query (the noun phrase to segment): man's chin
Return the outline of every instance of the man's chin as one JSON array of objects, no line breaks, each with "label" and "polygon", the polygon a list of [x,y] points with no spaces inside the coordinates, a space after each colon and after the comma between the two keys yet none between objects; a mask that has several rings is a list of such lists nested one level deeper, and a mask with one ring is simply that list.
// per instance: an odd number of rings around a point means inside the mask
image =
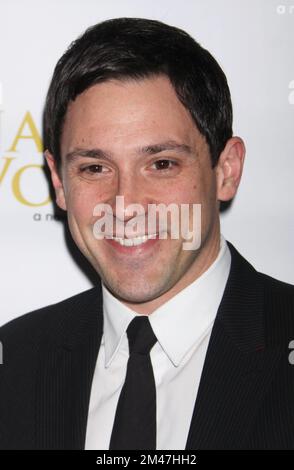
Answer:
[{"label": "man's chin", "polygon": [[158,284],[153,288],[149,285],[147,290],[145,284],[144,288],[140,289],[140,286],[135,282],[131,285],[129,284],[122,287],[122,284],[114,285],[111,283],[104,282],[109,291],[119,300],[126,303],[131,304],[143,304],[154,300],[163,294],[162,289],[158,289]]}]

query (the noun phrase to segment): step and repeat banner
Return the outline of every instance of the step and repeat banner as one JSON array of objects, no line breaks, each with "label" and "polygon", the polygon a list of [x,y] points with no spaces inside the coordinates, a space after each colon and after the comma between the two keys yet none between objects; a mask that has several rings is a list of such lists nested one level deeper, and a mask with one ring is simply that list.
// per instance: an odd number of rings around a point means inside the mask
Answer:
[{"label": "step and repeat banner", "polygon": [[234,133],[244,139],[247,150],[244,172],[238,194],[230,208],[221,216],[222,232],[257,269],[286,282],[294,283],[294,9],[294,1],[254,0],[152,0],[148,2],[136,0],[0,0],[0,286],[1,292],[0,325],[28,311],[63,299],[90,287],[95,280],[93,272],[82,266],[82,258],[67,242],[68,237],[62,219],[55,214],[44,166],[42,135],[42,114],[46,92],[56,62],[70,43],[89,26],[106,19],[123,16],[152,18],[183,28],[214,55],[225,71],[231,89],[234,111]]}]

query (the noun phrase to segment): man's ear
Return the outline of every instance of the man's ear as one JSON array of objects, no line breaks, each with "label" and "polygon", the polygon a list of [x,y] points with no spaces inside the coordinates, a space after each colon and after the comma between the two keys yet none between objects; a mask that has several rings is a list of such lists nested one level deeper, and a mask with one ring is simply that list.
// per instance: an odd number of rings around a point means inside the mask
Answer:
[{"label": "man's ear", "polygon": [[65,198],[64,189],[61,177],[58,170],[55,158],[53,156],[47,149],[44,154],[51,173],[51,179],[55,192],[56,198],[56,202],[59,207],[64,210],[67,210],[66,205]]},{"label": "man's ear", "polygon": [[217,197],[219,201],[229,201],[235,196],[241,179],[246,151],[244,143],[242,139],[238,137],[233,137],[228,140],[224,149],[221,153],[216,168],[217,190]]}]

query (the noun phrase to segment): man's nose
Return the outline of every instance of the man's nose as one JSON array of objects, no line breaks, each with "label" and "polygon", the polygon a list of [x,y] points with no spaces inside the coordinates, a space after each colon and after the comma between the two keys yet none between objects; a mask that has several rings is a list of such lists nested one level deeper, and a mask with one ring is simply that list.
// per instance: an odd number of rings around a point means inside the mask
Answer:
[{"label": "man's nose", "polygon": [[126,222],[134,217],[141,216],[143,217],[147,210],[148,206],[148,198],[144,182],[139,178],[133,175],[125,175],[120,177],[117,186],[115,197],[113,201],[113,213],[116,218],[124,222]]}]

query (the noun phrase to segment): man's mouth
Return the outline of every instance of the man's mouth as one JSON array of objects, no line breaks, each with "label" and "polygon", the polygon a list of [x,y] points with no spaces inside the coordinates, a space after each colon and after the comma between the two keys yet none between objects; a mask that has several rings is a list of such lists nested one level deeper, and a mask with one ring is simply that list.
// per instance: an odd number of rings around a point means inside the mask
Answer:
[{"label": "man's mouth", "polygon": [[160,239],[167,239],[167,233],[160,232],[156,233],[129,238],[122,237],[118,237],[110,235],[106,236],[105,240],[108,244],[114,248],[117,254],[121,253],[122,254],[143,255],[148,253],[151,248],[157,245]]},{"label": "man's mouth", "polygon": [[130,247],[135,246],[137,246],[147,242],[150,239],[156,239],[158,235],[159,234],[154,234],[141,236],[137,237],[129,238],[111,237],[111,239],[117,242],[122,246]]}]

